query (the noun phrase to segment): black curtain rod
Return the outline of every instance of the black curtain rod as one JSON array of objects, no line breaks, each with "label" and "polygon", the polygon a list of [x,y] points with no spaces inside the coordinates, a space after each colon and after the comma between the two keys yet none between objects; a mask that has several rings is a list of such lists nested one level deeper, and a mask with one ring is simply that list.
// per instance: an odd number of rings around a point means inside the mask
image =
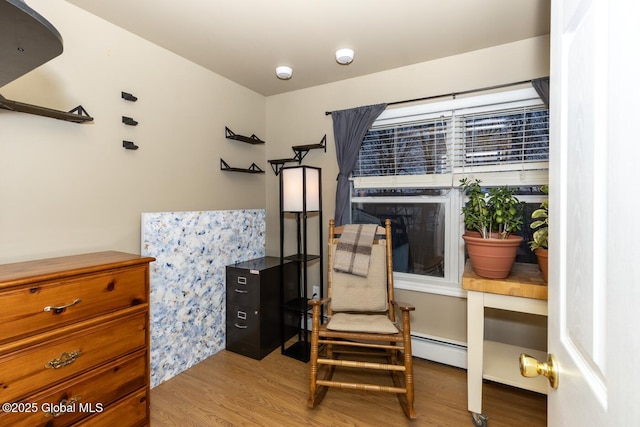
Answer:
[{"label": "black curtain rod", "polygon": [[[445,97],[452,97],[454,98],[458,95],[463,95],[478,92],[502,88],[530,83],[534,80],[532,79],[516,82],[486,87],[464,91],[431,96],[406,100],[398,101],[387,103],[387,106],[420,101],[430,100]],[[324,115],[331,115],[333,111],[327,111]]]}]

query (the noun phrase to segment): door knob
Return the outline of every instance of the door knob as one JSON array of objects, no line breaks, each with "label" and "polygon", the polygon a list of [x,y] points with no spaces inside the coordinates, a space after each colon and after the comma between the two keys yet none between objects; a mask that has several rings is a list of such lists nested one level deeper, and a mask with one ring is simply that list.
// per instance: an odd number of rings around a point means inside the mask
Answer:
[{"label": "door knob", "polygon": [[549,354],[547,362],[540,362],[535,358],[529,355],[522,353],[519,358],[520,371],[522,376],[527,377],[535,377],[539,375],[543,375],[548,378],[550,385],[555,390],[558,386],[558,364],[553,354]]}]

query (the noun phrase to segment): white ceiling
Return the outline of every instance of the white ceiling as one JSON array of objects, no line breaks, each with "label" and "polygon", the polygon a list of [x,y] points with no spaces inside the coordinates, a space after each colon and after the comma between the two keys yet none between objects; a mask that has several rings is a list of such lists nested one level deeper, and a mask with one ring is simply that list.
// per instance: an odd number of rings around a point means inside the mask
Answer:
[{"label": "white ceiling", "polygon": [[[225,77],[266,96],[323,84],[542,35],[549,33],[550,23],[549,0],[223,0],[66,0],[71,3]],[[351,65],[340,65],[335,60],[335,50],[345,47],[355,49],[355,59]],[[285,82],[276,78],[275,69],[279,64],[293,67],[293,77]]]}]

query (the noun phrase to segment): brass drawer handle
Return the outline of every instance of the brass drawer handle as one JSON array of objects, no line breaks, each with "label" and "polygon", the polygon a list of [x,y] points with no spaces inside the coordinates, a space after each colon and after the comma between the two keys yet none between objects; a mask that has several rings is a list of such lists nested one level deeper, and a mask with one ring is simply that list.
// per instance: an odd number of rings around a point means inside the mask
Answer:
[{"label": "brass drawer handle", "polygon": [[[68,405],[72,405],[81,400],[81,396],[76,396],[69,399],[63,399],[56,405],[51,405],[50,407],[54,407],[58,408],[67,407]],[[45,412],[45,418],[52,418],[50,417],[56,418],[64,414],[68,413],[68,411],[60,411],[52,412],[54,411]]]},{"label": "brass drawer handle", "polygon": [[82,300],[78,298],[79,299],[76,299],[72,302],[68,304],[59,306],[45,306],[44,309],[45,312],[53,311],[55,314],[59,314],[63,312],[67,308],[78,304],[82,302]]},{"label": "brass drawer handle", "polygon": [[75,361],[82,353],[79,349],[70,353],[64,352],[57,358],[50,361],[45,365],[45,368],[49,368],[58,369],[74,363]]}]

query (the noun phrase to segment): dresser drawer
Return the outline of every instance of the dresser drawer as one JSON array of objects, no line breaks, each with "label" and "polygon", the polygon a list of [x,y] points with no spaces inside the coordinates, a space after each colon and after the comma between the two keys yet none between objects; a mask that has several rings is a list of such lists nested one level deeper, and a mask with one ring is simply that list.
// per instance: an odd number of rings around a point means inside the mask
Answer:
[{"label": "dresser drawer", "polygon": [[118,426],[137,427],[147,425],[148,407],[149,407],[148,394],[145,390],[141,390],[126,397],[115,403],[103,412],[82,420],[72,426],[95,427],[109,427]]},{"label": "dresser drawer", "polygon": [[[47,387],[72,377],[138,349],[144,348],[146,344],[147,310],[129,309],[127,315],[107,315],[68,327],[55,332],[36,337],[41,341],[26,338],[29,347],[6,352],[0,347],[0,402],[12,402],[30,395],[38,388]],[[20,348],[21,342],[17,342],[14,348]]]},{"label": "dresser drawer", "polygon": [[[16,412],[0,413],[0,425],[18,427],[59,427],[66,426],[92,414],[105,411],[111,403],[126,395],[146,386],[147,371],[146,373],[147,360],[146,351],[143,350],[120,359],[96,370],[84,374],[58,386],[48,388],[43,392],[22,400],[16,407]],[[27,411],[17,412],[20,407],[29,409]]]},{"label": "dresser drawer", "polygon": [[260,275],[251,273],[250,270],[227,267],[226,271],[227,303],[229,304],[255,308],[259,307]]},{"label": "dresser drawer", "polygon": [[109,271],[99,274],[52,282],[45,282],[7,290],[0,295],[0,344],[14,339],[19,336],[20,338],[118,310],[147,302],[147,266],[137,266],[133,267]]}]

